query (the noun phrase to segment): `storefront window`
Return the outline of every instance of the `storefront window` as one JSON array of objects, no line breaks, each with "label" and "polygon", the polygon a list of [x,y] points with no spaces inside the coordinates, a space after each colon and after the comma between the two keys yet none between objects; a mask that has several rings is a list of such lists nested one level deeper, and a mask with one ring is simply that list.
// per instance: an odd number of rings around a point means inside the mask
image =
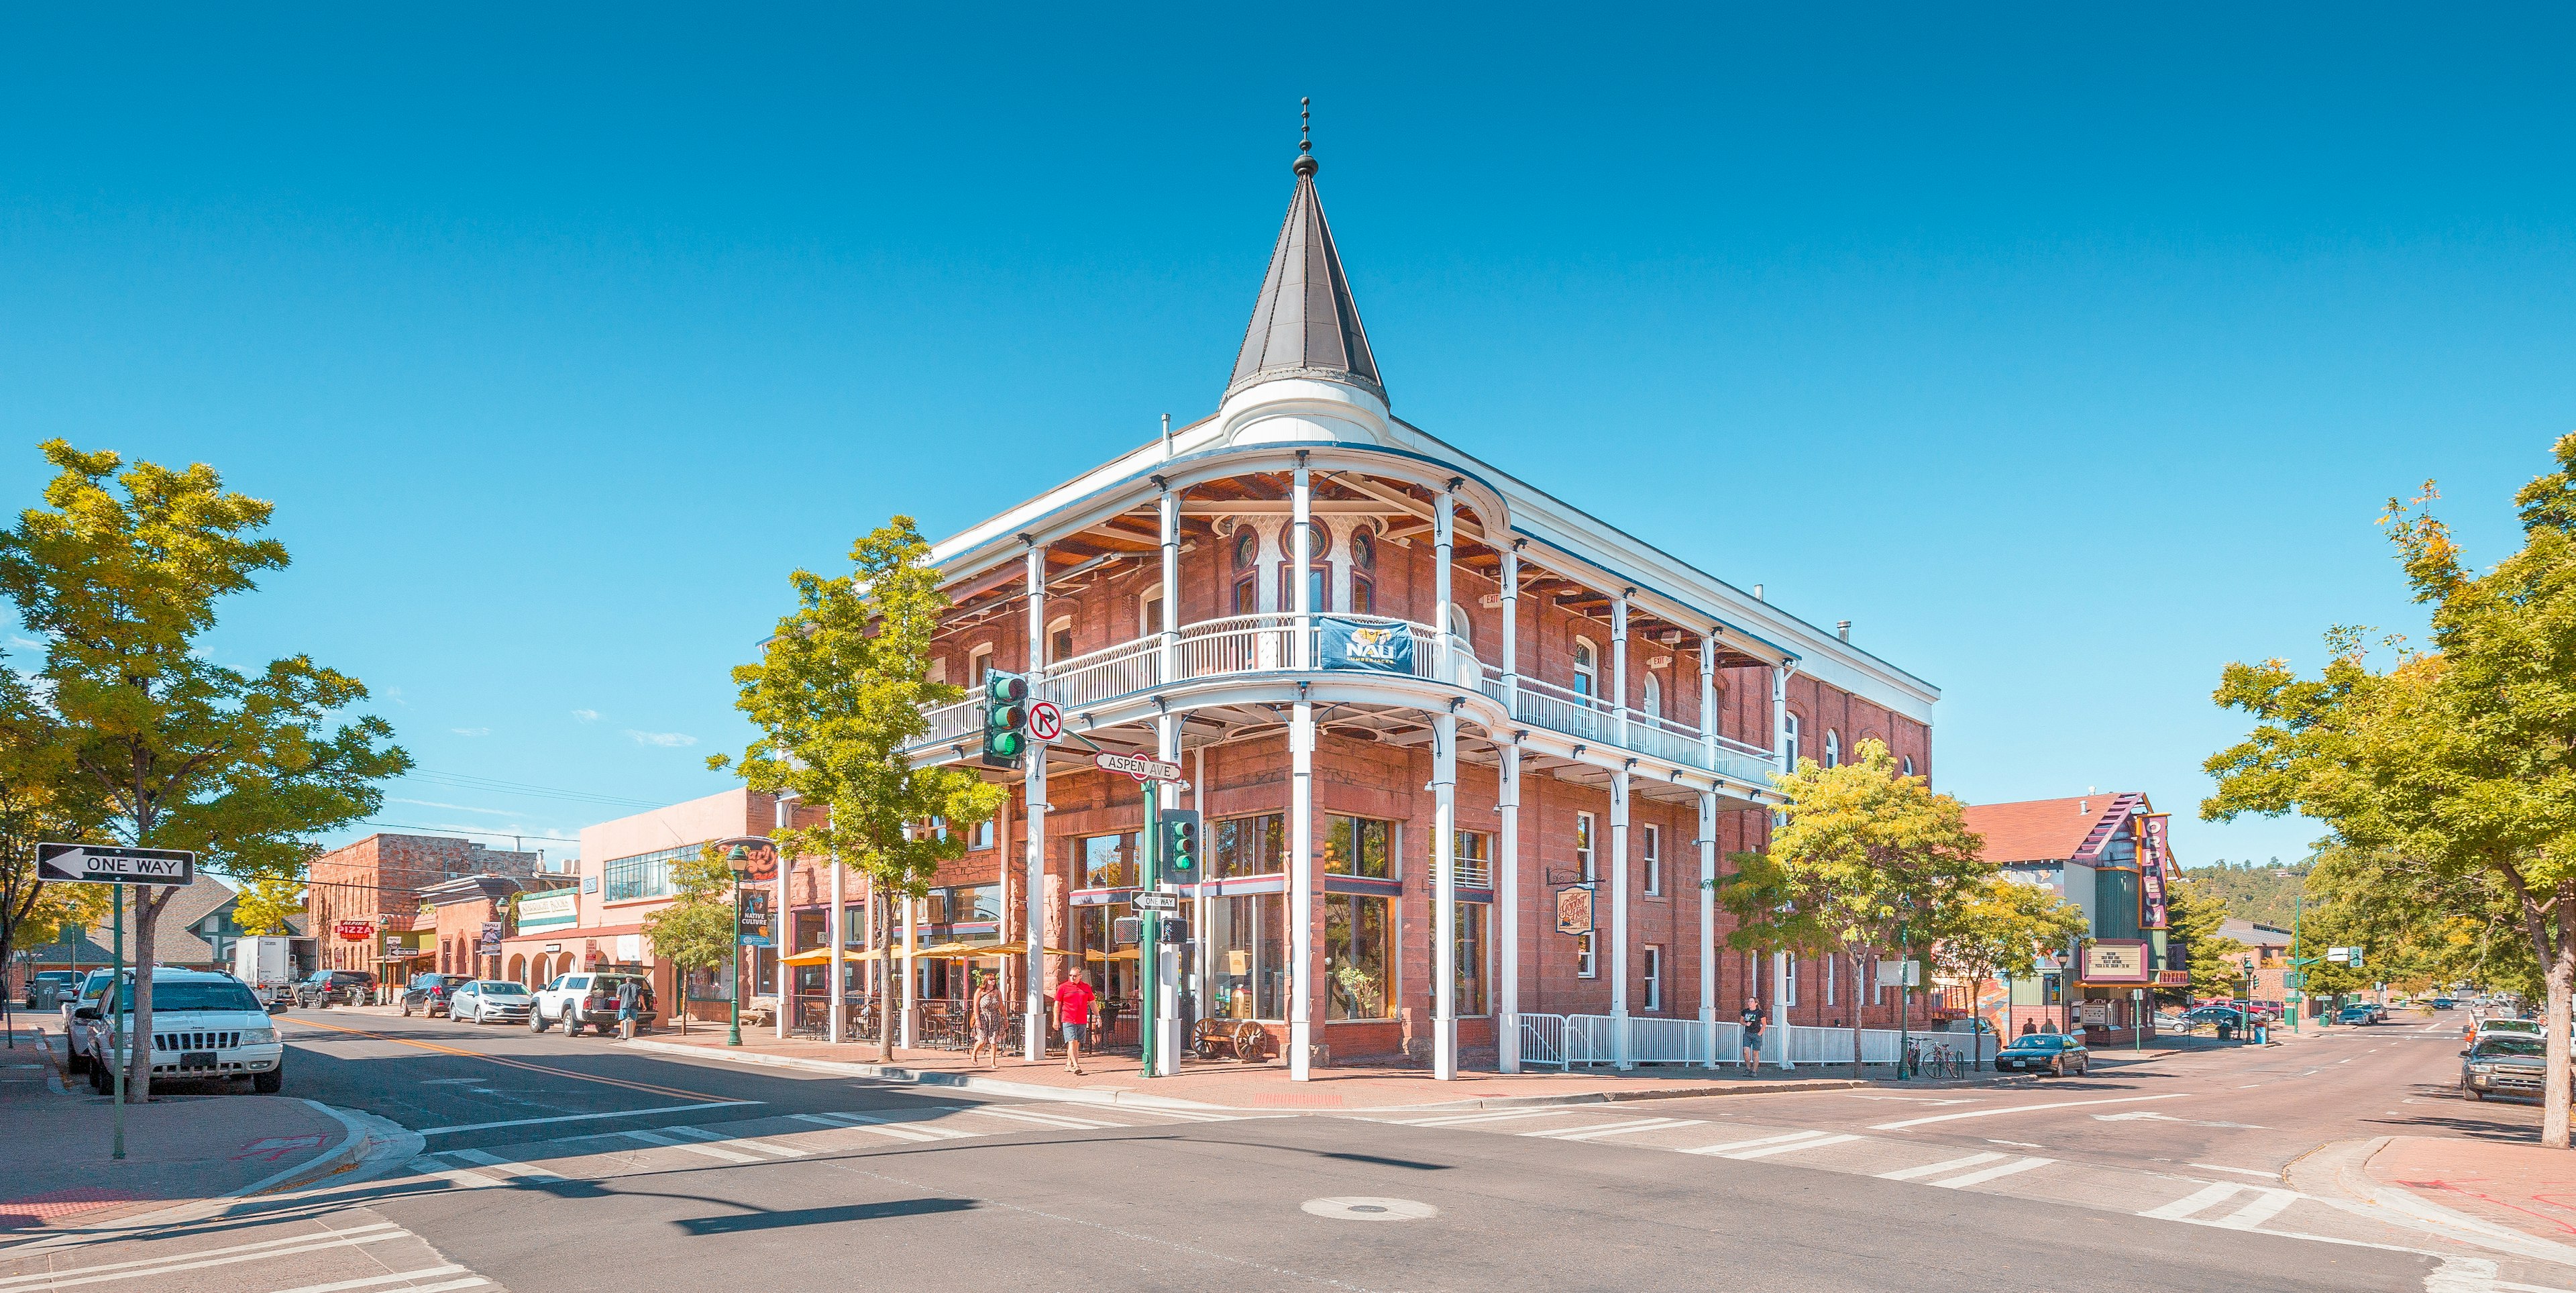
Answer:
[{"label": "storefront window", "polygon": [[1328,873],[1383,879],[1392,878],[1391,859],[1391,824],[1385,821],[1353,817],[1333,816],[1328,818],[1328,830],[1325,845],[1324,870]]},{"label": "storefront window", "polygon": [[1208,944],[1213,960],[1211,980],[1212,1018],[1284,1020],[1287,1014],[1289,968],[1286,943],[1285,895],[1269,894],[1216,899],[1209,904]]},{"label": "storefront window", "polygon": [[1491,905],[1483,903],[1456,903],[1455,964],[1455,1010],[1459,1017],[1475,1017],[1489,1014],[1487,960],[1489,941]]},{"label": "storefront window", "polygon": [[1384,1019],[1392,1017],[1389,899],[1371,895],[1326,894],[1327,1019]]},{"label": "storefront window", "polygon": [[1488,851],[1488,838],[1484,833],[1460,830],[1454,833],[1457,883],[1483,887],[1492,885],[1492,875]]},{"label": "storefront window", "polygon": [[828,938],[828,911],[799,911],[794,914],[794,952],[825,946]]},{"label": "storefront window", "polygon": [[1284,815],[1271,814],[1262,816],[1229,819],[1218,822],[1215,828],[1214,879],[1280,873],[1284,868]]},{"label": "storefront window", "polygon": [[1085,837],[1077,845],[1082,877],[1082,888],[1134,888],[1138,883],[1137,837],[1135,833],[1122,834]]}]

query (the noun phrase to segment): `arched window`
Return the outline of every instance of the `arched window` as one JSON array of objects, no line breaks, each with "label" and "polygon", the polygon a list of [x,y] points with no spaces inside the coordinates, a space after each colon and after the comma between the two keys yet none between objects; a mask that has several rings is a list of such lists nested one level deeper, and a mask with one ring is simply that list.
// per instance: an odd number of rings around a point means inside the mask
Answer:
[{"label": "arched window", "polygon": [[1074,652],[1073,621],[1071,616],[1059,617],[1049,624],[1049,664],[1072,658]]},{"label": "arched window", "polygon": [[1902,774],[1908,778],[1916,775],[1915,765],[1913,760],[1909,754],[1901,759]]},{"label": "arched window", "polygon": [[1598,695],[1597,677],[1598,665],[1597,647],[1587,638],[1576,637],[1573,650],[1574,690],[1578,696],[1590,698]]},{"label": "arched window", "polygon": [[1364,527],[1354,531],[1350,539],[1349,562],[1349,609],[1355,613],[1374,614],[1375,539],[1371,529]]},{"label": "arched window", "polygon": [[1260,547],[1259,534],[1247,526],[1237,530],[1233,546],[1233,614],[1245,615],[1258,613],[1258,562]]},{"label": "arched window", "polygon": [[1840,740],[1838,730],[1829,728],[1825,738],[1823,763],[1826,768],[1838,767],[1841,755]]},{"label": "arched window", "polygon": [[1662,696],[1660,683],[1657,677],[1650,672],[1645,675],[1642,682],[1641,712],[1649,717],[1658,718],[1663,716]]},{"label": "arched window", "polygon": [[1161,615],[1163,590],[1158,581],[1141,593],[1139,600],[1139,638],[1158,636],[1162,630],[1162,619]]},{"label": "arched window", "polygon": [[[1328,554],[1330,550],[1331,532],[1326,526],[1309,523],[1310,543],[1308,575],[1309,610],[1321,613],[1331,610]],[[1295,559],[1295,528],[1293,522],[1281,531],[1280,594],[1279,610],[1292,613],[1296,610],[1294,583]]]},{"label": "arched window", "polygon": [[1471,652],[1475,646],[1473,623],[1463,606],[1453,602],[1449,608],[1449,628]]},{"label": "arched window", "polygon": [[1782,733],[1782,750],[1787,772],[1795,772],[1800,758],[1800,719],[1795,713],[1784,714]]}]

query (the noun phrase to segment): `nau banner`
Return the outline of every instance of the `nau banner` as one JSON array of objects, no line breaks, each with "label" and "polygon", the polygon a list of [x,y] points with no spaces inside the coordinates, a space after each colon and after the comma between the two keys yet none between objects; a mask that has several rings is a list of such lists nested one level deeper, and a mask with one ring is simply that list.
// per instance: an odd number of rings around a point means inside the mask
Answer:
[{"label": "nau banner", "polygon": [[1373,624],[1332,617],[1319,617],[1317,622],[1320,668],[1367,670],[1411,675],[1414,671],[1414,644],[1408,626],[1401,624]]}]

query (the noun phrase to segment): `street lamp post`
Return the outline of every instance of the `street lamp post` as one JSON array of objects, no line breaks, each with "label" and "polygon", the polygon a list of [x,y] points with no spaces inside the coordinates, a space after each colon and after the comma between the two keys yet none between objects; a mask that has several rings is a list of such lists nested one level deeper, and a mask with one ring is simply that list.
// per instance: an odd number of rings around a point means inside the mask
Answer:
[{"label": "street lamp post", "polygon": [[732,943],[736,964],[732,967],[727,1046],[738,1047],[743,1044],[740,1026],[740,1006],[743,948],[741,931],[743,903],[743,888],[750,876],[744,865],[748,860],[748,849],[737,843],[729,852],[727,859],[734,877],[733,899]]}]

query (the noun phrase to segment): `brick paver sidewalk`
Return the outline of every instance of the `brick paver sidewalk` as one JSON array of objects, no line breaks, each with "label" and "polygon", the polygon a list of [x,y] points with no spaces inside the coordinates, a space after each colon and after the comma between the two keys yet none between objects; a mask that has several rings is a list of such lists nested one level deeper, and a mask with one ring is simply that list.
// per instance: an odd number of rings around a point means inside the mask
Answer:
[{"label": "brick paver sidewalk", "polygon": [[2546,1149],[2530,1141],[2395,1136],[2366,1162],[2367,1174],[2380,1183],[2399,1186],[2427,1200],[2487,1222],[2562,1243],[2576,1243],[2576,1153]]}]

